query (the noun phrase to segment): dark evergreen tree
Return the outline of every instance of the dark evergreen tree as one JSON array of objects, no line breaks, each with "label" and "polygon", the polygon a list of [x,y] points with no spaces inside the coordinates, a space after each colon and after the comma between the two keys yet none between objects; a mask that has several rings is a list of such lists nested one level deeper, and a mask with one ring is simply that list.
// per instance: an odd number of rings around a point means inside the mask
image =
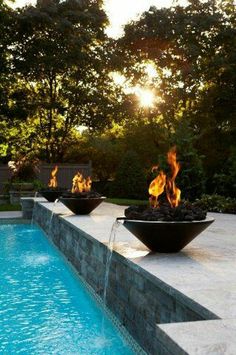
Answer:
[{"label": "dark evergreen tree", "polygon": [[137,154],[133,151],[128,151],[124,156],[122,161],[120,165],[117,170],[116,177],[115,175],[115,180],[111,189],[112,196],[117,197],[124,198],[139,199],[143,199],[148,197],[148,188],[146,178],[144,173],[143,168],[140,162]]}]

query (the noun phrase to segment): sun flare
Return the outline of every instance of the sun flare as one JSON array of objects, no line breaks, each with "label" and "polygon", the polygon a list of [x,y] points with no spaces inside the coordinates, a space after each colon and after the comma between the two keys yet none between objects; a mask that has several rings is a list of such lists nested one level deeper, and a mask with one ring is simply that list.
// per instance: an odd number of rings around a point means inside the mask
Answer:
[{"label": "sun flare", "polygon": [[154,94],[151,90],[145,89],[139,89],[137,93],[136,93],[138,97],[140,102],[140,106],[145,107],[152,107],[154,103]]},{"label": "sun flare", "polygon": [[113,72],[109,74],[111,75],[110,76],[113,81],[114,81],[115,85],[119,86],[123,86],[124,88],[126,80],[125,76],[118,72]]}]

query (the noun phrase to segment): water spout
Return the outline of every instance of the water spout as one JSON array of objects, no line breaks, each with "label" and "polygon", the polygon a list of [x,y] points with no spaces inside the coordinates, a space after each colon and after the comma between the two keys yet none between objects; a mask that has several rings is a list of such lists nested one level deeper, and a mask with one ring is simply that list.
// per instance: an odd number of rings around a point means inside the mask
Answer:
[{"label": "water spout", "polygon": [[113,223],[109,238],[107,254],[106,260],[105,273],[104,285],[103,300],[104,306],[106,306],[107,289],[109,280],[109,274],[112,256],[114,246],[117,230],[121,223],[118,218],[117,220]]},{"label": "water spout", "polygon": [[56,206],[56,205],[59,201],[59,199],[56,199],[54,202],[51,212],[51,214],[49,222],[49,235],[51,235],[52,227],[52,220],[55,212]]},{"label": "water spout", "polygon": [[[113,249],[114,249],[114,245],[116,237],[117,231],[120,225],[121,225],[120,218],[117,218],[113,224],[112,227],[109,238],[107,253],[106,257],[105,272],[104,282],[103,299],[103,305],[104,309],[106,308],[107,296],[107,292],[109,280],[110,267],[111,265]],[[103,315],[102,324],[102,336],[104,336],[104,317]]]},{"label": "water spout", "polygon": [[33,198],[34,202],[32,213],[31,222],[31,227],[34,223],[35,211],[35,198],[37,198],[38,192],[39,191],[36,191]]}]

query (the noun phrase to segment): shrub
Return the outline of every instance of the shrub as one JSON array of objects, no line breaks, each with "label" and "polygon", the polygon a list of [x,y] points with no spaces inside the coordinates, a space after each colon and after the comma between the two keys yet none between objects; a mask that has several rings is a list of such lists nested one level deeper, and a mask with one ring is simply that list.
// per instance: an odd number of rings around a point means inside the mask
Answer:
[{"label": "shrub", "polygon": [[174,146],[175,144],[177,148],[177,159],[180,163],[181,167],[180,171],[177,177],[177,184],[181,191],[181,197],[188,200],[193,201],[201,196],[205,191],[205,176],[202,163],[203,156],[199,155],[198,151],[194,148],[194,142],[195,138],[194,133],[186,121],[181,121],[177,127],[175,132],[172,138]]},{"label": "shrub", "polygon": [[222,167],[218,172],[214,174],[213,179],[209,182],[213,185],[214,191],[217,194],[231,197],[236,198],[236,150],[235,148],[231,148],[229,157],[225,162],[225,163]]},{"label": "shrub", "polygon": [[8,164],[9,168],[11,171],[12,176],[11,177],[11,182],[31,182],[31,181],[36,179],[37,175],[38,168],[38,164],[39,162],[37,158],[30,158],[25,156],[16,161],[9,161]]},{"label": "shrub", "polygon": [[112,181],[93,181],[92,185],[92,189],[99,193],[103,195],[103,196],[110,197],[111,194],[110,191],[112,185]]},{"label": "shrub", "polygon": [[114,173],[121,160],[122,155],[124,150],[119,138],[112,137],[109,130],[107,134],[95,135],[84,134],[81,140],[76,141],[73,145],[69,147],[67,152],[64,157],[66,162],[78,163],[78,161],[86,163],[90,160],[92,161],[93,175],[93,179],[104,182],[114,179]]},{"label": "shrub", "polygon": [[236,199],[215,194],[213,195],[203,195],[200,199],[195,202],[195,205],[210,212],[214,212],[229,213],[236,214]]},{"label": "shrub", "polygon": [[145,169],[149,169],[150,170],[152,166],[157,164],[157,162],[160,163],[161,156],[164,155],[166,161],[166,152],[168,148],[169,144],[169,140],[168,131],[159,120],[155,121],[154,120],[150,123],[139,119],[138,122],[133,120],[125,125],[123,140],[126,151],[135,151],[138,155],[140,161],[143,165]]},{"label": "shrub", "polygon": [[115,180],[111,187],[111,195],[115,197],[137,199],[143,199],[147,198],[147,184],[145,175],[137,154],[132,151],[128,151],[124,156],[116,174]]},{"label": "shrub", "polygon": [[33,180],[31,181],[33,184],[36,191],[37,191],[41,189],[45,188],[45,184],[40,180],[38,179]]}]

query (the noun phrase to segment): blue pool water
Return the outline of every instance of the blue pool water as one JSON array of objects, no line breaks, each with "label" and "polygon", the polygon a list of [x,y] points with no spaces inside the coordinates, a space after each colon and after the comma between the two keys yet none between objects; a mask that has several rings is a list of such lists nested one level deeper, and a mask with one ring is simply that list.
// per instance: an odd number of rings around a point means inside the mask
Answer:
[{"label": "blue pool water", "polygon": [[102,326],[103,310],[94,300],[85,287],[54,246],[53,247],[39,228],[28,225],[0,225],[0,354],[45,354],[63,354],[67,355],[74,354],[110,354],[129,355],[134,353],[110,320],[105,315],[104,326],[104,332],[102,332]]}]

